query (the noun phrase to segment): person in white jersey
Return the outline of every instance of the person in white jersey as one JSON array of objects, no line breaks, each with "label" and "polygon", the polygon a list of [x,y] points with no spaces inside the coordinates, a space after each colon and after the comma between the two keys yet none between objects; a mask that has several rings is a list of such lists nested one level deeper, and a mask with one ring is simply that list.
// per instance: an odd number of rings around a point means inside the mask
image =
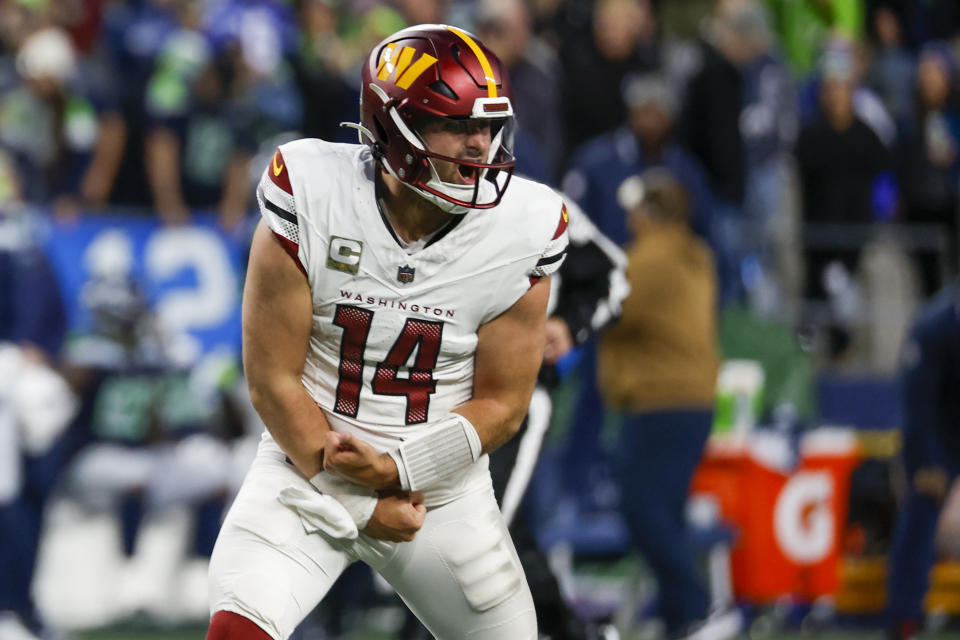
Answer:
[{"label": "person in white jersey", "polygon": [[379,571],[438,640],[536,640],[536,617],[530,592],[492,491],[487,455],[515,434],[526,411],[542,359],[550,275],[560,267],[567,249],[567,211],[560,197],[548,187],[513,175],[513,108],[508,78],[499,60],[472,35],[451,25],[418,25],[393,34],[373,49],[363,69],[358,146],[305,139],[280,146],[264,173],[257,194],[263,218],[254,234],[243,302],[244,366],[253,401],[267,428],[254,463],[224,523],[210,563],[210,640],[285,640],[351,562],[362,561]]}]

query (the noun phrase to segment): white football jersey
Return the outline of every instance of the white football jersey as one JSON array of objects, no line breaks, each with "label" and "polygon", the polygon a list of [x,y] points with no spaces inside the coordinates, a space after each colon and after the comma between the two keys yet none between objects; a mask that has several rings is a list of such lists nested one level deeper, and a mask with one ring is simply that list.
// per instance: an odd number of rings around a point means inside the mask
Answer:
[{"label": "white football jersey", "polygon": [[[280,146],[263,176],[257,194],[264,220],[308,277],[313,299],[313,328],[302,381],[336,431],[350,431],[385,452],[471,399],[478,328],[510,308],[538,278],[550,275],[561,266],[567,247],[567,212],[560,197],[547,187],[514,175],[499,206],[457,216],[417,251],[402,246],[377,202],[374,183],[376,164],[369,147],[305,139]],[[426,493],[427,506],[440,504],[483,484],[488,464],[485,455],[473,467]]]}]

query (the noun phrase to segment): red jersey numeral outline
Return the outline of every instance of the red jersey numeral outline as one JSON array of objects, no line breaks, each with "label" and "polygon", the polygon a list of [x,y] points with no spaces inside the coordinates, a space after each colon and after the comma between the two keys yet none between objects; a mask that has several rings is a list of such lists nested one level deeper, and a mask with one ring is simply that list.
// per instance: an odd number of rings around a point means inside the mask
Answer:
[{"label": "red jersey numeral outline", "polygon": [[[377,364],[372,383],[373,393],[380,395],[407,396],[405,422],[409,425],[427,422],[430,397],[436,390],[437,383],[432,374],[438,360],[444,322],[407,318],[400,334],[383,361]],[[350,305],[336,306],[334,324],[344,330],[342,338],[338,381],[334,412],[356,418],[358,413],[364,362],[364,352],[374,312]],[[399,369],[404,367],[416,349],[416,356],[406,378],[398,377]]]}]

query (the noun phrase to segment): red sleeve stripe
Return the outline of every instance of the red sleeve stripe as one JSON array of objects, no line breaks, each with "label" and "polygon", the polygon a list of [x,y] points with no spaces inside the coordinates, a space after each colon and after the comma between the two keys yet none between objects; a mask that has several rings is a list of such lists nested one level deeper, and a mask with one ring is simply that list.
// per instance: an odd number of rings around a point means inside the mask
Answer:
[{"label": "red sleeve stripe", "polygon": [[568,224],[568,214],[566,204],[562,205],[560,220],[557,228],[552,238],[554,240],[560,237],[567,228]]},{"label": "red sleeve stripe", "polygon": [[300,271],[306,276],[306,271],[299,258],[299,248],[297,244],[285,237],[274,231],[273,234],[283,248],[291,257]]},{"label": "red sleeve stripe", "polygon": [[275,153],[270,164],[267,168],[267,172],[272,182],[288,194],[292,195],[292,189],[286,165],[279,148]]}]

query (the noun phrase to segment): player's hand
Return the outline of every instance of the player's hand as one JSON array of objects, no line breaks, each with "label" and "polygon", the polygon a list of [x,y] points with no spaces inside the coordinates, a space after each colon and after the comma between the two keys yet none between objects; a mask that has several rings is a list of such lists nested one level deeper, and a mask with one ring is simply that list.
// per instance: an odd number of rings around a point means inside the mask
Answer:
[{"label": "player's hand", "polygon": [[363,532],[371,537],[392,542],[408,542],[414,539],[415,535],[422,525],[426,514],[426,509],[423,503],[422,494],[418,492],[391,491],[381,493],[380,498],[370,519]]},{"label": "player's hand", "polygon": [[950,485],[950,480],[946,471],[939,467],[925,467],[920,469],[914,474],[913,481],[914,490],[918,493],[928,496],[940,503],[946,498]]},{"label": "player's hand", "polygon": [[340,433],[331,431],[327,434],[324,449],[324,469],[356,484],[378,490],[399,488],[399,478],[395,462],[388,454],[380,454],[372,446],[349,433]]},{"label": "player's hand", "polygon": [[554,364],[558,361],[572,349],[574,345],[573,339],[566,321],[556,316],[547,318],[545,327],[546,341],[544,351],[544,362],[548,364]]}]

